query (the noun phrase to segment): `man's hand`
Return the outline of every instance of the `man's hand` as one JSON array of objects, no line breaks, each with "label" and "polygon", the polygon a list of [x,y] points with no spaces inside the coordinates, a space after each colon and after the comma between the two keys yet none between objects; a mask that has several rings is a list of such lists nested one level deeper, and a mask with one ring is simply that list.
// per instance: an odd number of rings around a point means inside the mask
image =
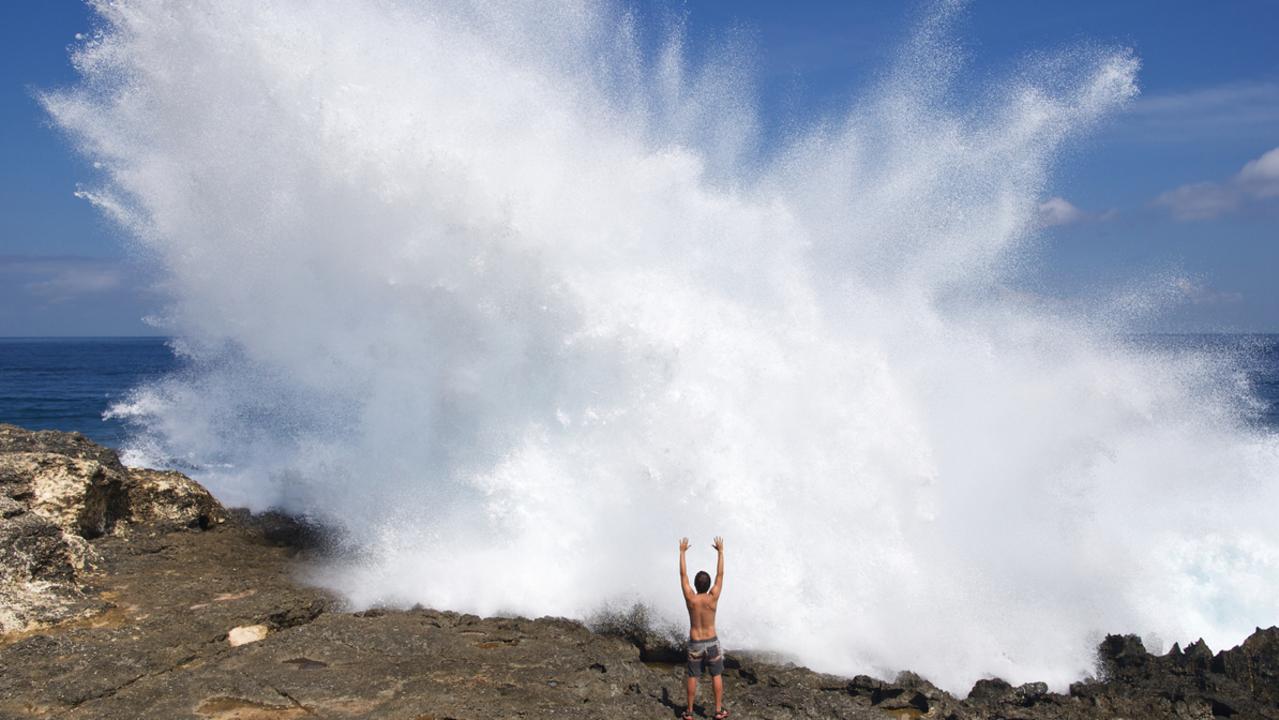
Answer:
[{"label": "man's hand", "polygon": [[717,553],[717,566],[715,580],[710,592],[713,598],[718,601],[722,588],[724,568],[724,539],[720,536],[716,536],[713,542],[713,546]]},{"label": "man's hand", "polygon": [[683,553],[689,549],[690,545],[689,539],[685,537],[680,539],[680,552]]}]

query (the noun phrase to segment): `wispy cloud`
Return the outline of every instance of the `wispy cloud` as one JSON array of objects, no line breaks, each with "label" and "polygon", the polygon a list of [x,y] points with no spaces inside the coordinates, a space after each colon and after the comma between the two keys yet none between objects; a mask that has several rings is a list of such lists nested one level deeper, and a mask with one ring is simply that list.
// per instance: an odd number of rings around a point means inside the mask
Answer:
[{"label": "wispy cloud", "polygon": [[1279,198],[1279,148],[1275,148],[1248,163],[1233,177],[1223,182],[1202,182],[1184,185],[1161,194],[1153,201],[1155,205],[1167,208],[1177,220],[1188,221],[1210,219],[1238,210],[1250,204]]},{"label": "wispy cloud", "polygon": [[125,273],[119,261],[110,259],[75,256],[0,256],[0,275],[10,287],[23,289],[34,300],[50,303],[61,303],[118,289],[124,284]]},{"label": "wispy cloud", "polygon": [[1274,128],[1279,125],[1279,82],[1266,81],[1228,84],[1179,93],[1143,96],[1136,100],[1116,124],[1116,131],[1142,142],[1186,142],[1228,133],[1235,137],[1273,136]]}]

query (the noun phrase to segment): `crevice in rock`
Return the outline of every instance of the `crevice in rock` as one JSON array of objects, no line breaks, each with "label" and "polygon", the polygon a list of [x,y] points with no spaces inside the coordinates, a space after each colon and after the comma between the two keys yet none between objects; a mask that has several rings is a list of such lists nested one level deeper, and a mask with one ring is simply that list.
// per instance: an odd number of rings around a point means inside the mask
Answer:
[{"label": "crevice in rock", "polygon": [[111,697],[142,679],[150,676],[154,674],[160,674],[171,668],[167,668],[163,671],[155,673],[144,673],[137,675],[129,680],[113,688],[110,688],[98,694],[89,697],[83,698],[70,704],[70,709],[76,709],[88,703]]},{"label": "crevice in rock", "polygon": [[264,623],[276,631],[280,631],[309,624],[313,622],[322,615],[329,610],[329,605],[323,600],[317,599],[303,607],[294,607],[277,611],[268,615]]},{"label": "crevice in rock", "polygon": [[301,710],[306,714],[313,717],[316,714],[287,692],[273,685],[268,685],[272,690],[290,702],[295,707]]}]

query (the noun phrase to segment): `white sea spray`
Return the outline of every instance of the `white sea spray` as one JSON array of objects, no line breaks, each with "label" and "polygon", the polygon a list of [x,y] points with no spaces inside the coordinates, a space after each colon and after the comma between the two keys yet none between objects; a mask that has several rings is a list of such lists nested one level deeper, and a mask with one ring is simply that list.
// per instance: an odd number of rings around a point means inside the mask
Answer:
[{"label": "white sea spray", "polygon": [[1061,144],[1135,95],[1137,62],[1128,52],[1084,49],[1034,61],[977,97],[955,98],[962,58],[947,34],[955,4],[939,3],[879,83],[839,115],[771,144],[760,139],[749,48],[734,46],[698,65],[687,61],[679,32],[654,56],[641,51],[641,23],[622,9],[593,2],[528,3],[254,0],[98,0],[101,28],[74,50],[81,83],[44,96],[45,107],[103,172],[82,194],[124,227],[162,271],[169,327],[191,369],[142,389],[114,412],[138,424],[130,460],[183,464],[227,502],[307,513],[342,529],[351,554],[318,576],[357,605],[414,603],[482,613],[587,616],[606,602],[641,601],[669,619],[683,612],[675,583],[676,539],[694,537],[693,566],[711,565],[710,536],[728,538],[728,570],[719,626],[728,646],[780,650],[821,671],[889,673],[908,667],[957,692],[986,675],[1063,685],[1089,672],[1101,632],[1130,631],[1222,646],[1279,617],[1279,443],[1240,420],[1244,401],[1224,390],[1230,367],[1194,354],[1160,353],[1117,340],[1128,319],[1112,305],[1052,313],[1006,288],[1035,253],[1037,207]]}]

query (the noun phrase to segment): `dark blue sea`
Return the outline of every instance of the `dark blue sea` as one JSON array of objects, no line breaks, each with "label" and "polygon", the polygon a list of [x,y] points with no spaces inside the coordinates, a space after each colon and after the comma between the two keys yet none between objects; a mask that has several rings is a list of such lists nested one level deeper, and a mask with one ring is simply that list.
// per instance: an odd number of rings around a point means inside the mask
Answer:
[{"label": "dark blue sea", "polygon": [[119,448],[128,430],[119,420],[104,419],[103,414],[114,403],[122,399],[132,387],[178,369],[181,363],[166,343],[167,339],[154,337],[114,338],[0,338],[0,423],[10,423],[30,429],[52,429],[81,432],[98,443]]},{"label": "dark blue sea", "polygon": [[[181,360],[172,352],[165,338],[146,337],[140,338],[0,338],[0,421],[34,429],[54,429],[80,432],[99,443],[119,448],[129,431],[121,421],[103,417],[112,404],[125,398],[131,388],[181,368]],[[1279,430],[1279,335],[1149,335],[1134,339],[1138,342],[1165,348],[1208,350],[1229,355],[1237,363],[1263,405],[1253,422]]]}]

